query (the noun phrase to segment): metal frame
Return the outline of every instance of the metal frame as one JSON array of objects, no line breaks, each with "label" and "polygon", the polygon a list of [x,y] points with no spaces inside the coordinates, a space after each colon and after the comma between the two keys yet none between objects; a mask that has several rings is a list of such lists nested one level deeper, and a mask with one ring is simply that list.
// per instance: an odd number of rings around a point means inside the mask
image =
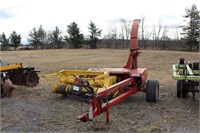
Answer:
[{"label": "metal frame", "polygon": [[0,70],[1,72],[6,71],[12,70],[15,69],[23,68],[22,64],[21,63],[19,64],[15,64],[3,66],[0,66]]},{"label": "metal frame", "polygon": [[[181,66],[181,70],[179,66],[181,65],[179,64],[174,64],[173,66],[172,64],[173,73],[172,77],[174,78],[172,79],[179,80],[189,80],[196,81],[200,81],[200,76],[195,75],[193,71],[189,66],[188,64],[183,64],[185,65]],[[187,75],[181,74],[184,70],[185,68],[186,74]],[[199,72],[200,74],[200,71],[198,71]]]}]

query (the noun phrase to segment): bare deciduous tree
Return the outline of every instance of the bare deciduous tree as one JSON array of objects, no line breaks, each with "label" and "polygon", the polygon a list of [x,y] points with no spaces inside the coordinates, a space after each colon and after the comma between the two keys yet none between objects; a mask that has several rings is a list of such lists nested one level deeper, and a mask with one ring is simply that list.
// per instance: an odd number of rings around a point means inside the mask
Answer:
[{"label": "bare deciduous tree", "polygon": [[[171,46],[176,48],[177,47],[181,48],[179,47],[181,47],[182,51],[184,49],[184,45],[181,45],[181,34],[179,30],[180,27],[178,27],[174,29],[173,34],[174,38],[173,39],[175,43],[175,46]],[[174,48],[173,47],[173,49],[174,49]]]},{"label": "bare deciduous tree", "polygon": [[140,38],[142,39],[140,39],[143,45],[143,48],[146,49],[147,47],[147,43],[150,38],[152,34],[152,32],[149,32],[146,28],[148,27],[146,26],[145,25],[145,18],[143,15],[140,20],[140,25],[141,33],[141,37]]},{"label": "bare deciduous tree", "polygon": [[108,28],[109,29],[108,33],[107,38],[111,39],[114,44],[115,44],[115,48],[119,48],[118,45],[124,49],[126,45],[127,46],[129,46],[125,44],[128,42],[130,36],[131,26],[131,20],[126,19],[122,18],[120,19],[119,19],[116,21],[110,24]]},{"label": "bare deciduous tree", "polygon": [[108,34],[110,38],[117,39],[118,33],[118,29],[116,23],[113,23],[109,25],[109,30]]},{"label": "bare deciduous tree", "polygon": [[126,19],[122,18],[120,20],[121,29],[121,33],[120,33],[122,41],[123,41],[123,50],[124,48],[124,39],[128,40],[130,36],[131,26],[131,20]]},{"label": "bare deciduous tree", "polygon": [[164,49],[166,49],[166,41],[169,40],[168,33],[168,29],[166,24],[163,28],[162,35],[160,39],[160,40],[162,43],[163,50]]},{"label": "bare deciduous tree", "polygon": [[121,32],[119,32],[119,37],[122,41],[122,46],[124,50],[124,44],[125,40],[124,29],[123,25],[121,25]]},{"label": "bare deciduous tree", "polygon": [[174,40],[180,40],[180,31],[178,31],[178,28],[175,28],[173,32],[174,38]]},{"label": "bare deciduous tree", "polygon": [[116,49],[117,47],[117,42],[118,32],[118,28],[116,23],[113,23],[109,25],[109,31],[108,36],[113,42],[114,40],[115,46]]},{"label": "bare deciduous tree", "polygon": [[[160,21],[159,22],[158,26],[154,25],[153,24],[152,35],[154,36],[152,36],[154,43],[155,48],[158,49],[158,45],[160,42],[162,38],[162,30],[163,26]],[[166,28],[165,32],[168,33],[166,32],[167,30]]]},{"label": "bare deciduous tree", "polygon": [[122,25],[123,30],[124,28],[125,34],[125,38],[128,40],[130,36],[131,26],[132,21],[130,20],[121,18],[120,21]]}]

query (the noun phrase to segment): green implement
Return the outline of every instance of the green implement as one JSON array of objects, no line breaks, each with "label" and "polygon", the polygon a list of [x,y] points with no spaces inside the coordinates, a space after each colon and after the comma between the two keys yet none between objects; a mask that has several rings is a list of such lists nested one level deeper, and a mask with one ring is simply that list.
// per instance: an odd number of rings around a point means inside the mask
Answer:
[{"label": "green implement", "polygon": [[200,74],[199,76],[200,71],[198,70],[192,70],[189,66],[188,64],[181,65],[179,64],[173,64],[173,76],[172,74],[173,79],[178,80],[187,80],[200,81]]},{"label": "green implement", "polygon": [[195,93],[197,92],[199,93],[200,71],[200,61],[194,62],[192,63],[186,62],[184,58],[180,58],[180,60],[179,64],[173,64],[172,67],[173,71],[172,78],[175,80],[177,80],[177,97],[180,98],[185,98],[187,97],[189,92],[191,92],[193,95],[193,100],[195,97]]}]

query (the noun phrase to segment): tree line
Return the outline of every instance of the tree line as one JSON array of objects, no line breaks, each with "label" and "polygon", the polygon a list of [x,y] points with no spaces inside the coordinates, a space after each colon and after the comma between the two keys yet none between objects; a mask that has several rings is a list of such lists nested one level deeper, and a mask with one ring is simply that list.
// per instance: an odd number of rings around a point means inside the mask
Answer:
[{"label": "tree line", "polygon": [[1,50],[8,50],[6,49],[10,46],[15,48],[15,51],[20,44],[21,42],[21,36],[17,33],[14,31],[10,34],[10,37],[8,38],[6,38],[6,36],[4,32],[3,31],[2,35],[0,35]]},{"label": "tree line", "polygon": [[[66,32],[68,33],[67,35],[63,37],[61,34],[61,30],[56,26],[54,30],[47,33],[43,28],[41,24],[38,28],[34,27],[30,32],[28,36],[27,40],[31,46],[32,46],[36,49],[41,48],[39,49],[48,48],[62,48],[65,44],[67,41],[69,45],[70,43],[70,48],[79,48],[83,47],[83,44],[86,44],[90,46],[90,48],[95,49],[101,35],[101,31],[103,31],[99,29],[94,22],[90,21],[88,28],[89,34],[89,35],[84,37],[84,35],[80,32],[80,28],[79,28],[77,23],[73,22],[67,26],[67,28]],[[21,41],[21,36],[14,31],[13,32],[8,39],[5,34],[6,33],[2,33],[2,35],[0,35],[1,49],[6,51],[9,46],[16,48],[15,49],[20,45]]]},{"label": "tree line", "polygon": [[[82,47],[94,49],[103,47],[108,48],[120,48],[124,49],[129,45],[129,41],[132,21],[125,19],[118,19],[117,23],[113,23],[109,25],[108,29],[108,33],[102,38],[102,29],[99,29],[96,24],[92,20],[88,25],[88,29],[89,35],[84,35],[82,34],[78,25],[76,22],[73,22],[68,25],[66,30],[67,36],[61,36],[61,31],[56,25],[54,30],[49,32],[45,31],[41,24],[38,28],[34,27],[30,32],[28,36],[27,40],[31,46],[32,46],[36,49],[51,48],[62,48],[68,46],[68,48],[80,48]],[[168,34],[169,31],[167,25],[163,25],[160,21],[158,25],[153,25],[150,30],[145,23],[145,16],[141,16],[140,23],[139,43],[140,47],[145,49],[149,48],[158,49],[162,48],[163,49],[171,49],[167,47],[175,47],[170,44],[176,45],[181,47],[181,50],[187,50],[191,51],[199,49],[199,44],[200,36],[199,38],[200,26],[200,13],[197,8],[194,3],[190,9],[186,8],[186,15],[183,16],[185,20],[185,25],[180,26],[184,33],[179,33],[177,29],[174,33],[174,37],[173,41]],[[13,47],[17,49],[21,43],[21,36],[14,30],[7,39],[4,31],[0,36],[1,50],[7,50],[8,47]]]}]

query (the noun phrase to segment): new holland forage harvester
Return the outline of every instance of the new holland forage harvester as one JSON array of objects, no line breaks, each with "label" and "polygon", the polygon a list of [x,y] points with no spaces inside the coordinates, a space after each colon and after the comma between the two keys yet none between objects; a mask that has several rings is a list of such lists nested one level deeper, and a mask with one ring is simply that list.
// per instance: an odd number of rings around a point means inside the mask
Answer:
[{"label": "new holland forage harvester", "polygon": [[90,120],[104,112],[106,112],[106,121],[109,122],[109,113],[111,107],[126,99],[130,96],[138,92],[146,92],[146,101],[151,102],[157,102],[159,95],[159,84],[157,80],[147,80],[147,68],[138,68],[138,56],[139,52],[138,43],[138,32],[139,20],[134,20],[132,27],[130,45],[130,52],[128,60],[126,65],[122,68],[108,68],[94,69],[90,69],[86,71],[72,70],[63,70],[59,72],[51,74],[48,74],[44,77],[50,77],[57,76],[60,81],[52,85],[52,92],[61,94],[65,96],[69,95],[73,95],[84,101],[88,104],[88,111],[77,118],[85,123]]},{"label": "new holland forage harvester", "polygon": [[12,92],[15,87],[12,85],[18,85],[30,87],[35,87],[39,82],[39,78],[36,72],[40,72],[39,71],[35,71],[34,67],[23,67],[21,63],[12,64],[8,64],[4,62],[0,61],[0,65],[1,83],[1,98],[6,97],[7,97],[11,96]]}]

